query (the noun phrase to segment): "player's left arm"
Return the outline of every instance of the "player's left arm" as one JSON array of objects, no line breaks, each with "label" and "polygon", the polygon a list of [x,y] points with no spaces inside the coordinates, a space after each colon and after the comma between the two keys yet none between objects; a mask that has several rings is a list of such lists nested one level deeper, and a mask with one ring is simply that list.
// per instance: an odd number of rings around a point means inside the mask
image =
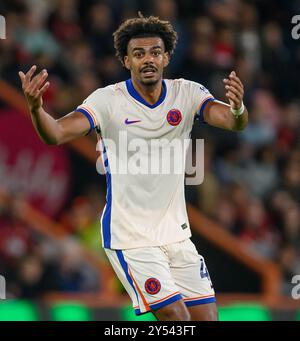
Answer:
[{"label": "player's left arm", "polygon": [[248,121],[248,112],[246,108],[243,103],[244,87],[242,83],[233,70],[229,76],[229,77],[223,80],[225,85],[226,93],[226,97],[228,98],[230,105],[223,102],[217,100],[208,102],[205,107],[203,113],[205,122],[211,125],[216,127],[225,129],[235,131],[243,130],[247,125]]}]

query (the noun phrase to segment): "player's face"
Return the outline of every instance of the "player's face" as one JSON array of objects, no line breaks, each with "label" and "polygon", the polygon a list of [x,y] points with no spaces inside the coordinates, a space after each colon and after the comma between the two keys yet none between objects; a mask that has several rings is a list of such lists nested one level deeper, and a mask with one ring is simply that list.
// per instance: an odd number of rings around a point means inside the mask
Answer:
[{"label": "player's face", "polygon": [[135,38],[130,40],[128,44],[127,51],[128,55],[124,57],[125,67],[131,71],[131,77],[133,77],[140,82],[145,85],[153,85],[159,82],[162,78],[163,70],[167,65],[169,61],[169,54],[165,52],[165,48],[163,40],[159,37],[148,37],[144,38]]}]

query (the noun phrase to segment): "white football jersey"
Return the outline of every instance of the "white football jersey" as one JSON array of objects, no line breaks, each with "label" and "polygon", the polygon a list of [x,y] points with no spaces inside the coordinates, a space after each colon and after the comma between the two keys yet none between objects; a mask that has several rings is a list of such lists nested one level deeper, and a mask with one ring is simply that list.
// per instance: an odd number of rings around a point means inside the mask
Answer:
[{"label": "white football jersey", "polygon": [[[170,145],[174,140],[184,143],[184,139],[189,139],[196,114],[203,120],[203,110],[207,102],[214,99],[207,89],[198,83],[181,79],[163,81],[163,91],[158,101],[153,105],[148,104],[138,93],[130,80],[98,89],[89,96],[76,110],[84,114],[89,120],[92,128],[98,128],[103,146],[103,158],[107,180],[107,188],[106,205],[102,214],[101,221],[103,247],[110,249],[129,249],[150,246],[161,246],[185,240],[190,237],[191,233],[186,210],[184,190],[184,171],[166,171],[164,161],[176,164],[176,153],[170,153]],[[182,148],[183,156],[187,150]]]}]

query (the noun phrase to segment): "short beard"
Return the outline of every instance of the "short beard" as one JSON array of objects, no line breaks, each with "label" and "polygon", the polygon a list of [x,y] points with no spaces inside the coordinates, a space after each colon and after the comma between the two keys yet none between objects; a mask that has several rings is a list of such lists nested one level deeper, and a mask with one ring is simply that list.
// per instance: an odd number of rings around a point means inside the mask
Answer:
[{"label": "short beard", "polygon": [[152,86],[156,85],[159,81],[159,79],[150,79],[146,80],[141,80],[141,83],[145,86]]}]

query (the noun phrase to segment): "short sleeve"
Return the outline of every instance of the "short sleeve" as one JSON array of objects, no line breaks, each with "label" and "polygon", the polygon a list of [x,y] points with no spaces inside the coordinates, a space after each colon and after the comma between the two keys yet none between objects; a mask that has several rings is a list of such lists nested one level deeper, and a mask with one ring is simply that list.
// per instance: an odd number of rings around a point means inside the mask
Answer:
[{"label": "short sleeve", "polygon": [[203,112],[205,107],[207,103],[211,101],[215,101],[214,97],[206,87],[199,83],[193,82],[191,82],[193,100],[195,105],[195,115],[199,118],[200,122],[204,122]]},{"label": "short sleeve", "polygon": [[109,106],[111,94],[111,90],[104,88],[100,88],[95,91],[83,101],[83,103],[77,107],[75,111],[80,112],[88,118],[91,127],[90,131],[96,128],[103,129],[107,124],[109,120],[110,114],[110,106]]}]

